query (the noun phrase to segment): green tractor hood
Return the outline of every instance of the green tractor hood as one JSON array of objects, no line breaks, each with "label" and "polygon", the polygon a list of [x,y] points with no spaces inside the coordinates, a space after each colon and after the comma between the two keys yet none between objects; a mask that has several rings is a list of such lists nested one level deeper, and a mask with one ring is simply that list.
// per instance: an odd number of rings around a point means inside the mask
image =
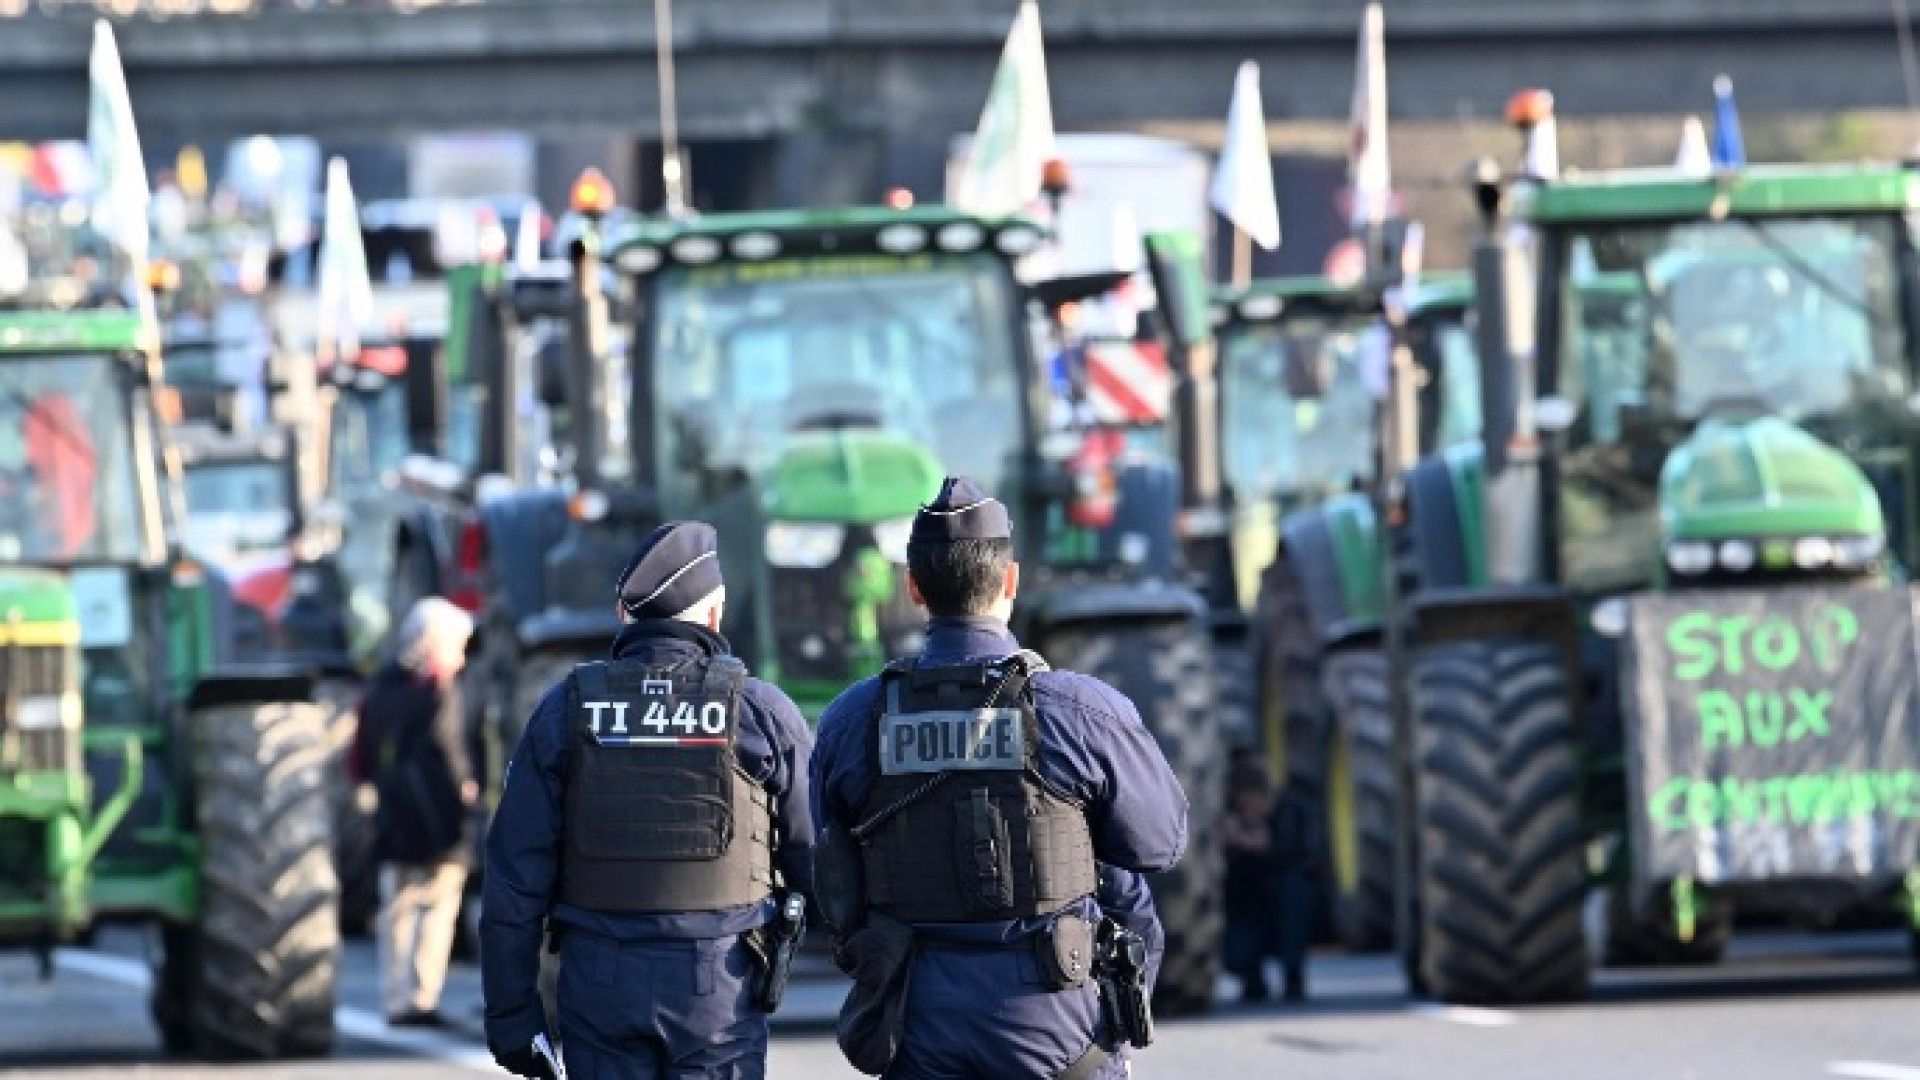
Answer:
[{"label": "green tractor hood", "polygon": [[939,463],[925,448],[898,433],[869,428],[844,428],[794,434],[764,483],[766,516],[771,520],[874,524],[910,516],[937,493],[944,475]]},{"label": "green tractor hood", "polygon": [[56,572],[24,568],[0,569],[0,646],[71,645],[79,641],[79,621],[74,597],[65,579]]},{"label": "green tractor hood", "polygon": [[1668,456],[1661,473],[1660,498],[1663,532],[1668,540],[1707,540],[1735,537],[1826,535],[1882,535],[1885,525],[1876,492],[1862,472],[1843,453],[1778,416],[1736,421],[1707,420]]}]

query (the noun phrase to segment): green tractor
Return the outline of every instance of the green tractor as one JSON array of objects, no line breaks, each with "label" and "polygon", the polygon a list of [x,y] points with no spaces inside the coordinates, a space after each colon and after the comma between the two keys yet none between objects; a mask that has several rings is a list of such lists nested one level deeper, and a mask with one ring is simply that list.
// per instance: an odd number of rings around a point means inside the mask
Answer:
[{"label": "green tractor", "polygon": [[0,312],[0,661],[6,684],[0,723],[0,943],[37,948],[50,970],[53,945],[82,939],[104,921],[156,925],[161,947],[152,989],[152,1014],[167,1049],[229,1060],[325,1055],[332,1045],[338,937],[324,711],[310,701],[312,677],[290,669],[231,667],[230,594],[217,572],[182,554],[179,464],[165,420],[172,397],[139,316],[125,310],[69,310]]},{"label": "green tractor", "polygon": [[1581,915],[1591,884],[1606,886],[1607,958],[1623,963],[1712,961],[1721,952],[1733,909],[1789,911],[1817,924],[1870,903],[1920,927],[1920,732],[1912,725],[1914,618],[1906,573],[1920,552],[1915,381],[1920,271],[1908,209],[1920,195],[1920,172],[1903,166],[1754,166],[1696,178],[1665,170],[1503,183],[1487,162],[1475,187],[1490,235],[1475,255],[1486,424],[1481,446],[1419,461],[1393,495],[1399,626],[1393,666],[1410,688],[1396,727],[1404,770],[1402,948],[1419,985],[1444,1001],[1525,1003],[1584,995],[1591,968]]},{"label": "green tractor", "polygon": [[[1259,706],[1254,739],[1275,775],[1323,806],[1334,881],[1327,897],[1333,932],[1349,948],[1382,949],[1392,944],[1395,787],[1384,645],[1386,572],[1375,501],[1381,433],[1378,404],[1389,336],[1379,288],[1342,288],[1312,277],[1261,283],[1216,301],[1223,345],[1223,397],[1226,480],[1234,498],[1234,557],[1237,592],[1252,613],[1249,650]],[[1419,445],[1430,453],[1477,437],[1480,412],[1478,366],[1466,317],[1473,294],[1466,274],[1427,274],[1402,291],[1407,339],[1418,380],[1415,427]]]},{"label": "green tractor", "polygon": [[[1158,996],[1166,1012],[1203,1011],[1213,998],[1219,924],[1217,818],[1223,749],[1212,713],[1214,683],[1205,600],[1183,580],[1173,525],[1182,483],[1171,461],[1101,454],[1097,434],[1052,426],[1042,350],[1046,310],[1113,281],[1087,279],[1074,288],[1022,285],[1014,265],[1046,240],[1039,226],[1022,219],[989,220],[927,206],[733,215],[637,224],[606,247],[632,315],[633,348],[625,366],[596,358],[606,317],[592,235],[576,248],[572,393],[576,453],[573,491],[526,491],[479,506],[488,567],[485,642],[501,659],[485,667],[507,681],[489,696],[512,705],[499,734],[511,742],[542,692],[584,658],[602,655],[616,625],[609,584],[641,536],[662,519],[699,518],[717,526],[730,595],[723,629],[738,652],[815,717],[841,689],[921,645],[922,619],[905,594],[903,563],[911,518],[949,472],[971,474],[1015,509],[1024,571],[1017,631],[1055,665],[1099,675],[1129,694],[1159,739],[1192,801],[1189,857],[1153,883],[1169,939]],[[612,414],[635,436],[615,451],[600,425]]]}]

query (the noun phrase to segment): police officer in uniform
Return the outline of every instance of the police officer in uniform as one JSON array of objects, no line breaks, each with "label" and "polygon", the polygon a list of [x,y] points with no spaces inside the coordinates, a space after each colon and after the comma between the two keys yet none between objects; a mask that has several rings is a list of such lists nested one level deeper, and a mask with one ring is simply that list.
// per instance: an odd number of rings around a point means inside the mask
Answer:
[{"label": "police officer in uniform", "polygon": [[840,1019],[840,1046],[858,1070],[894,1079],[971,1077],[1097,1080],[1126,1075],[1123,1040],[1106,1018],[1087,961],[1091,937],[1116,925],[1136,933],[1149,988],[1165,940],[1142,874],[1168,869],[1182,856],[1187,840],[1187,800],[1157,744],[1127,697],[1092,677],[1049,669],[1042,657],[1023,649],[1007,627],[1018,584],[1007,509],[963,477],[950,479],[914,520],[908,552],[909,594],[930,616],[923,652],[849,688],[823,714],[811,768],[815,819],[821,830],[815,875],[819,902],[836,932],[836,960],[857,982]]},{"label": "police officer in uniform", "polygon": [[550,923],[560,952],[557,1012],[565,1064],[574,1080],[702,1077],[717,1080],[761,1080],[765,1069],[770,961],[784,943],[773,929],[810,886],[812,836],[806,772],[811,740],[803,716],[785,694],[749,676],[718,631],[725,595],[712,526],[682,522],[661,526],[646,539],[621,575],[615,594],[622,623],[608,662],[583,664],[545,694],[513,755],[488,841],[481,934],[487,1042],[499,1064],[522,1077],[549,1075],[534,1040],[548,1035],[537,983],[543,923]]}]

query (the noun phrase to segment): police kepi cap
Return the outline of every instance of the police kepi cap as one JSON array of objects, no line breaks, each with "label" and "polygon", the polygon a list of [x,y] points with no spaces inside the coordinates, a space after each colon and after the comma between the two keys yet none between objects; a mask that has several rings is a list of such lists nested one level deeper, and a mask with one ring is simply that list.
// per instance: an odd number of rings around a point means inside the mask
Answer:
[{"label": "police kepi cap", "polygon": [[914,520],[910,541],[939,542],[963,540],[1011,539],[1011,517],[1003,503],[987,495],[969,476],[947,477],[934,501],[921,508]]},{"label": "police kepi cap", "polygon": [[723,585],[715,528],[703,522],[671,522],[656,528],[639,546],[621,574],[615,593],[621,605],[635,618],[669,618],[683,612]]}]

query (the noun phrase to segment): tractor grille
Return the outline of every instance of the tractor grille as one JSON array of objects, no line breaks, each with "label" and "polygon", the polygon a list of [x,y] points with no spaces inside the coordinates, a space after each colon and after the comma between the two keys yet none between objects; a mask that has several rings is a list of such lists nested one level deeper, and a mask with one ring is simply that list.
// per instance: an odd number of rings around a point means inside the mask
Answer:
[{"label": "tractor grille", "polygon": [[[817,569],[770,567],[770,615],[782,678],[852,681],[878,672],[854,669],[848,651],[851,634],[852,603],[847,599],[847,582],[859,553],[872,545],[871,535],[863,528],[850,526],[840,556],[829,566]],[[888,659],[918,651],[925,620],[906,595],[903,572],[891,598],[880,605],[877,613],[879,637]]]},{"label": "tractor grille", "polygon": [[79,698],[79,650],[73,646],[0,646],[0,772],[78,771],[82,767]]}]

